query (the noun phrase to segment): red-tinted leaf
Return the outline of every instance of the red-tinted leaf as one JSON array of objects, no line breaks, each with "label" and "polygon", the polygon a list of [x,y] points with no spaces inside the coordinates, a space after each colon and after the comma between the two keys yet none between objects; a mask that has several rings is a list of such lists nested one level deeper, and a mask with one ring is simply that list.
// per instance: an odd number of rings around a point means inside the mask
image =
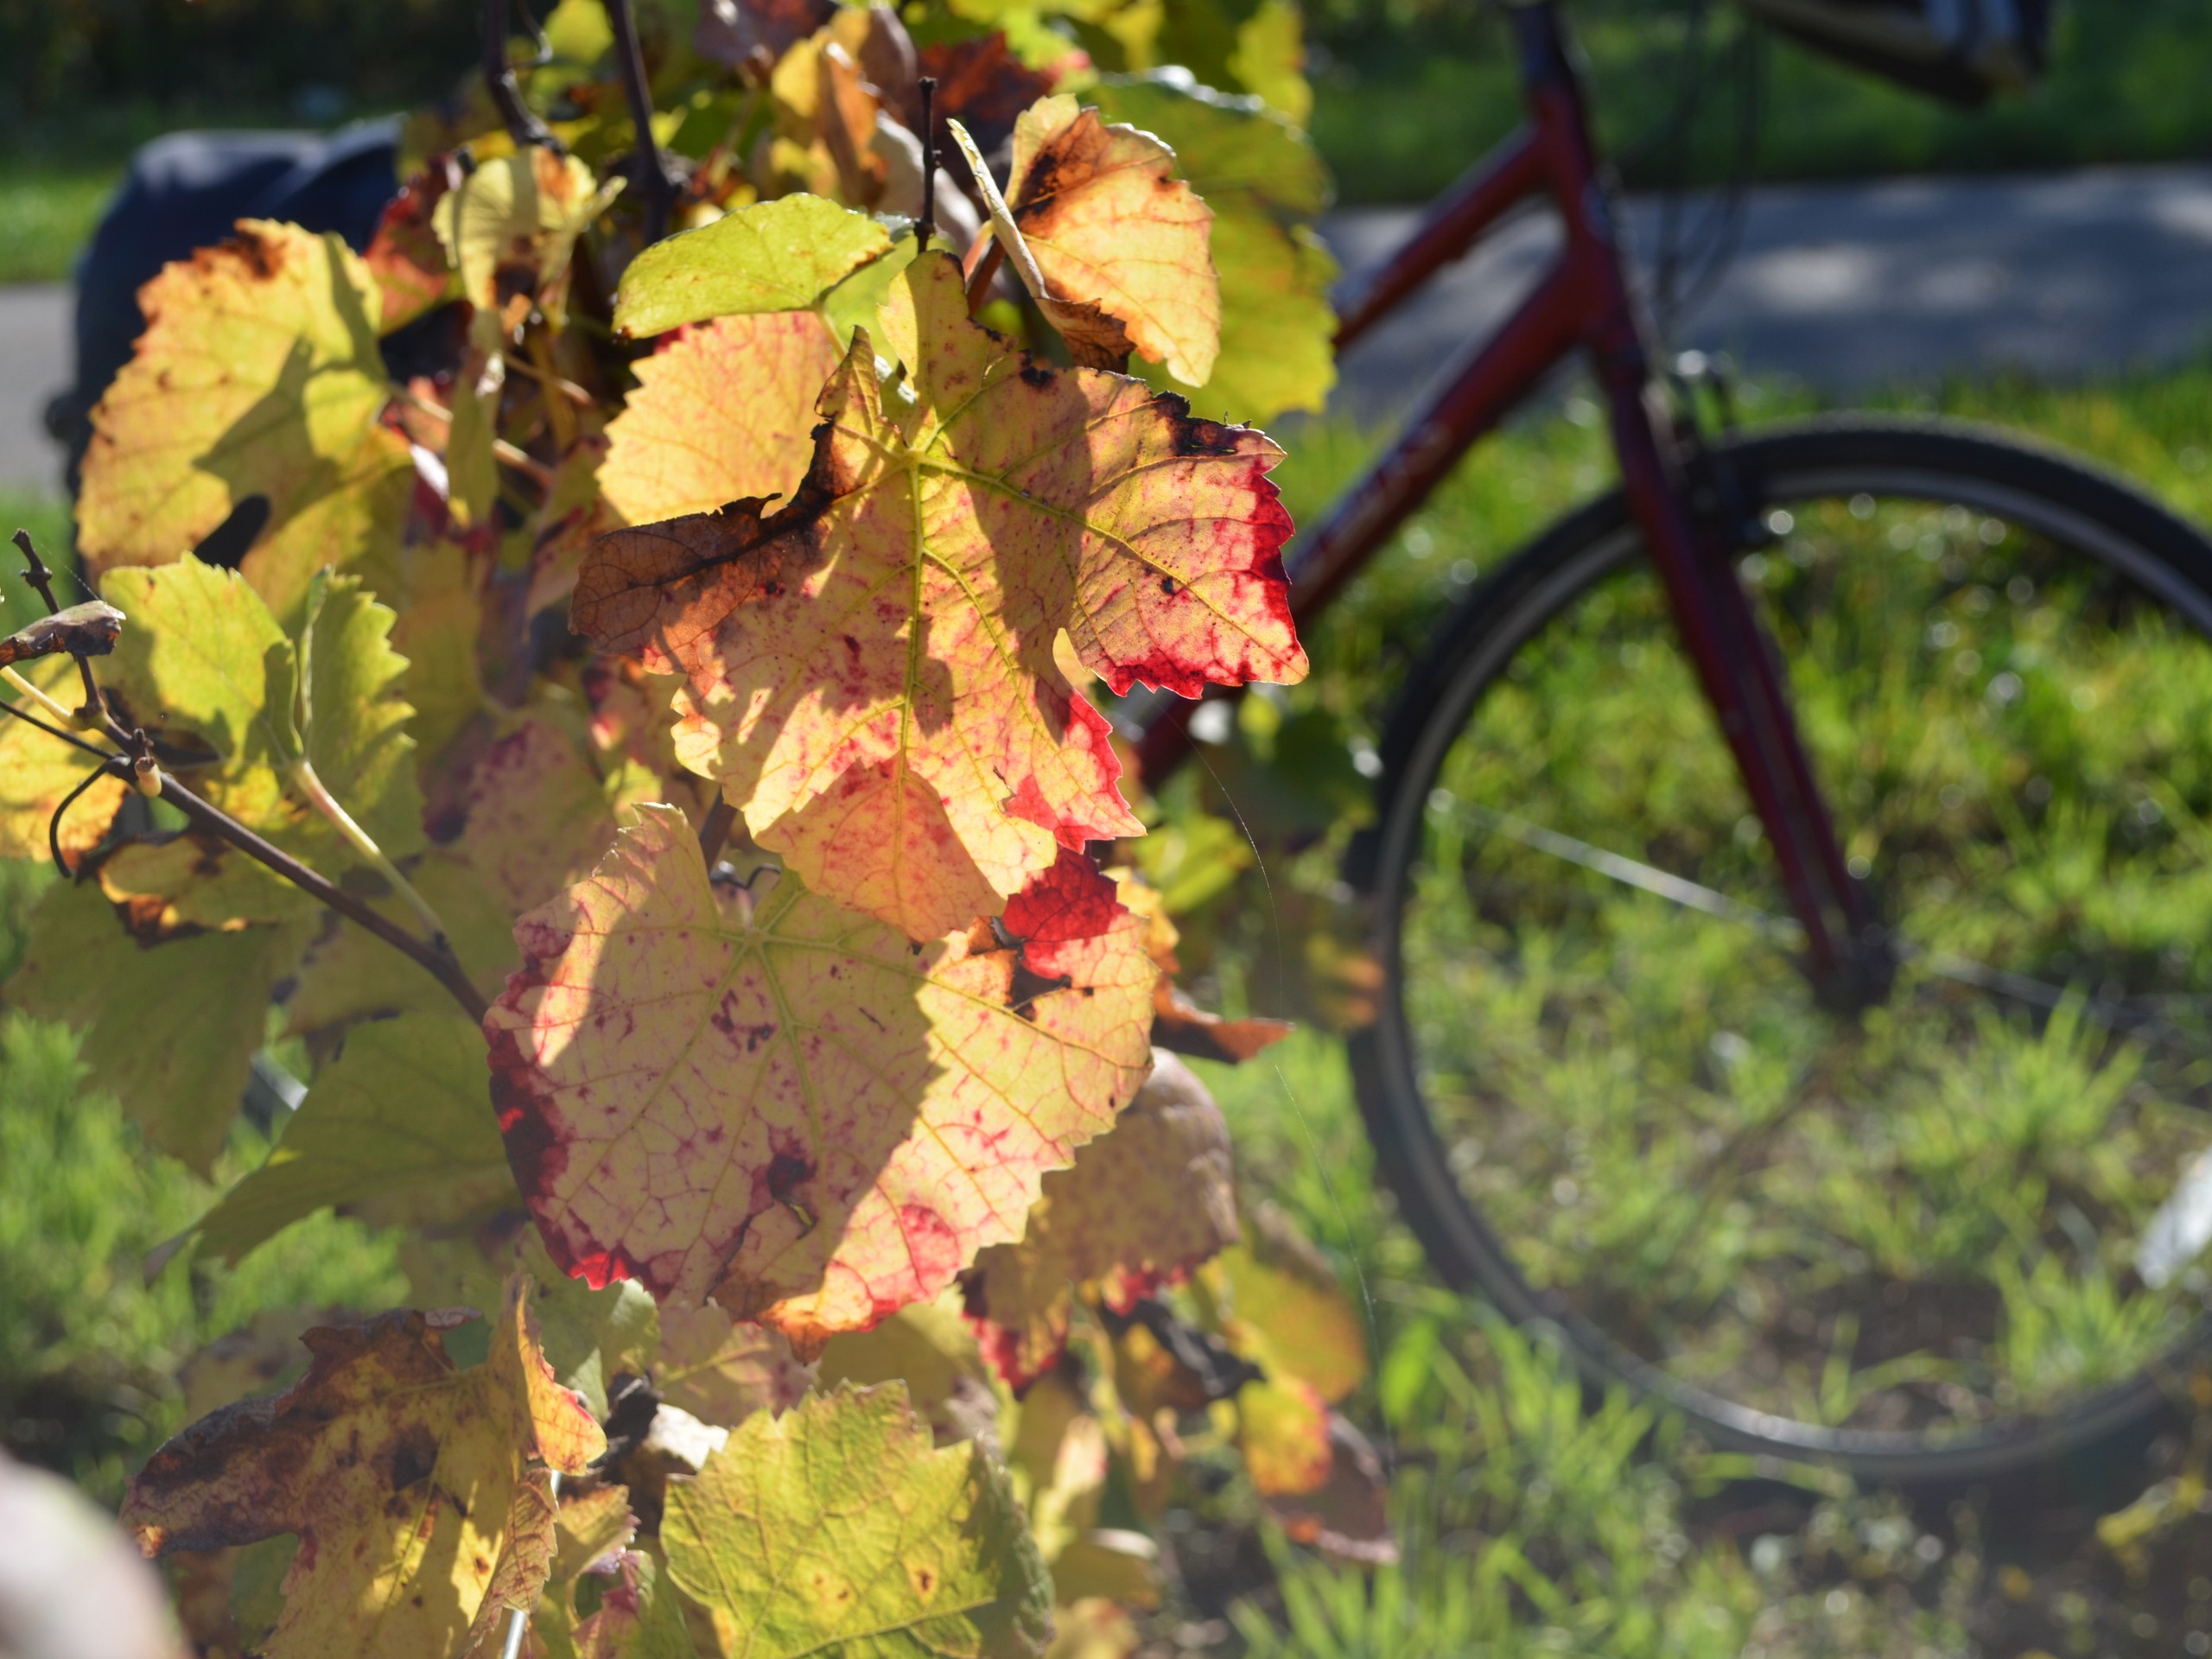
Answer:
[{"label": "red-tinted leaf", "polygon": [[[1138,944],[1139,924],[1111,902],[1111,885],[1072,855],[1042,879],[1006,925],[1036,925],[1036,940],[980,927],[920,944],[815,895],[786,875],[760,899],[710,886],[692,829],[674,809],[649,805],[590,878],[518,924],[525,963],[486,1016],[500,1118],[518,1180],[556,1263],[595,1284],[634,1276],[658,1296],[713,1297],[734,1316],[778,1327],[807,1354],[832,1332],[865,1328],[904,1305],[936,1295],[982,1247],[1018,1236],[1042,1177],[1109,1123],[1141,1081],[1152,968]],[[1084,916],[1104,920],[1103,932],[1071,937]]]}]

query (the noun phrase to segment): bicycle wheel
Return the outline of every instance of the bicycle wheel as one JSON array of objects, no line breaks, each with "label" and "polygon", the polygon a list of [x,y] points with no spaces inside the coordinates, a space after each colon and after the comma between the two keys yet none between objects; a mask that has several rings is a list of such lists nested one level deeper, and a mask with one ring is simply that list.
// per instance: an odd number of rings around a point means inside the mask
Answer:
[{"label": "bicycle wheel", "polygon": [[2056,454],[1949,423],[1843,419],[1759,432],[1726,451],[1753,512],[1738,568],[1784,663],[1795,708],[1853,870],[1873,892],[1898,965],[1890,996],[1852,1018],[1822,1010],[1791,957],[1798,940],[1746,797],[1618,493],[1562,522],[1468,598],[1413,673],[1385,747],[1377,824],[1357,843],[1349,875],[1372,900],[1387,986],[1380,1020],[1353,1043],[1354,1075],[1382,1173],[1439,1272],[1520,1319],[1554,1322],[1586,1374],[1662,1396],[1719,1446],[1842,1464],[1858,1477],[1904,1483],[1988,1478],[2145,1424],[2165,1404],[2206,1339],[2212,1185],[2212,544],[2139,493]]}]

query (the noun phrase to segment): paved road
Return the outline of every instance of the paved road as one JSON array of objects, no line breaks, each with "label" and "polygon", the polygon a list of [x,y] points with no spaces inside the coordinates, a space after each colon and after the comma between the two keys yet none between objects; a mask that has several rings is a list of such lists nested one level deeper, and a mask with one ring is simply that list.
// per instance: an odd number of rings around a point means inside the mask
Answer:
[{"label": "paved road", "polygon": [[[1752,194],[1740,251],[1721,286],[1676,343],[1730,349],[1748,371],[1836,390],[2010,366],[2066,376],[2168,361],[2212,346],[2212,163],[1986,180],[1915,180],[1865,185],[1773,188]],[[1512,226],[1347,358],[1343,404],[1365,416],[1402,407],[1463,339],[1501,318],[1542,268],[1555,241],[1548,224],[1534,216]],[[0,289],[0,486],[52,487],[56,464],[38,420],[46,397],[69,372],[67,294],[57,288]],[[1324,228],[1349,270],[1376,262],[1414,220],[1411,210],[1371,209],[1337,213]],[[1639,200],[1628,213],[1636,246],[1656,245],[1656,207]]]},{"label": "paved road", "polygon": [[[1858,185],[1773,188],[1752,193],[1739,251],[1723,282],[1675,344],[1729,350],[1747,371],[1836,391],[2009,367],[2064,377],[2166,362],[2212,346],[2212,165],[2196,164],[1987,180],[1911,180]],[[1547,219],[1518,221],[1346,357],[1344,400],[1362,413],[1380,414],[1404,404],[1463,339],[1499,321],[1548,264],[1558,238]],[[1326,228],[1340,257],[1353,272],[1380,260],[1414,221],[1409,210],[1341,213]],[[1646,254],[1657,244],[1656,205],[1638,200],[1627,213],[1633,246]]]}]

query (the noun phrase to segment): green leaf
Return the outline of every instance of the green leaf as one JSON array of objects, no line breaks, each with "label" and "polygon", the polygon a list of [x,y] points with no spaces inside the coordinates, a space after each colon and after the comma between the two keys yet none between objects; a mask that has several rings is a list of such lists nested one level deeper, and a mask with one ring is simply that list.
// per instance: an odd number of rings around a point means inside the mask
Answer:
[{"label": "green leaf", "polygon": [[251,1055],[261,1044],[271,988],[296,963],[306,938],[303,926],[253,927],[200,934],[149,949],[126,932],[97,886],[60,884],[46,892],[32,919],[24,965],[9,987],[10,1002],[35,1017],[59,1020],[80,1028],[90,1087],[111,1091],[152,1142],[205,1174],[219,1151],[242,1096]]},{"label": "green leaf", "polygon": [[673,1581],[708,1610],[724,1649],[759,1659],[1020,1658],[1041,1653],[1049,1637],[1050,1582],[1004,1473],[975,1442],[933,1451],[930,1433],[912,1419],[903,1384],[817,1396],[779,1417],[759,1413],[741,1425],[692,1481],[671,1484],[661,1533]]},{"label": "green leaf", "polygon": [[362,1027],[352,1033],[340,1058],[321,1073],[266,1161],[232,1188],[200,1224],[201,1249],[232,1262],[285,1227],[325,1206],[342,1205],[378,1225],[415,1225],[454,1221],[515,1200],[514,1187],[490,1103],[486,1048],[480,1031],[464,1017],[411,1014]]},{"label": "green leaf", "polygon": [[[300,972],[298,986],[287,1003],[287,1032],[305,1036],[366,1019],[407,1011],[444,1012],[452,1008],[451,995],[418,965],[351,921],[340,921],[334,932],[317,943]],[[512,913],[493,895],[474,867],[453,849],[434,847],[410,869],[409,880],[446,925],[448,940],[473,982],[480,987],[496,987],[520,960],[512,933]],[[376,907],[404,925],[413,925],[412,915],[397,898],[374,900]]]},{"label": "green leaf", "polygon": [[302,678],[306,685],[306,753],[324,785],[390,858],[405,857],[425,845],[422,827],[423,802],[415,775],[413,741],[406,730],[413,711],[403,696],[410,664],[389,645],[396,613],[373,599],[356,577],[330,578],[326,594],[302,639]]},{"label": "green leaf", "polygon": [[1218,212],[1230,195],[1299,218],[1318,215],[1329,205],[1332,194],[1327,169],[1306,135],[1289,121],[1264,107],[1257,99],[1236,97],[1162,76],[1109,78],[1083,93],[1109,118],[1153,132],[1176,150],[1181,176]]},{"label": "green leaf", "polygon": [[302,646],[286,636],[260,595],[234,573],[187,560],[175,564],[111,571],[104,583],[132,618],[113,659],[112,686],[124,695],[131,718],[171,745],[212,750],[213,765],[182,769],[183,780],[217,806],[310,862],[349,855],[333,828],[310,808],[288,776],[305,730],[307,753],[326,787],[391,856],[405,856],[424,845],[403,685],[409,664],[388,645],[394,613],[369,597],[355,577],[320,578],[302,591],[305,652],[313,683],[305,705],[296,702]]},{"label": "green leaf", "polygon": [[1336,380],[1333,340],[1337,320],[1326,296],[1339,270],[1333,257],[1312,231],[1301,225],[1284,226],[1262,213],[1231,209],[1217,212],[1210,247],[1221,283],[1222,314],[1219,355],[1203,389],[1178,381],[1156,365],[1141,361],[1135,365],[1148,382],[1189,395],[1198,413],[1262,425],[1290,409],[1321,412]]},{"label": "green leaf", "polygon": [[641,253],[624,274],[617,297],[615,321],[618,332],[637,338],[715,316],[812,308],[855,270],[889,251],[892,239],[880,223],[819,197],[801,194],[740,209],[708,226],[670,238]]},{"label": "green leaf", "polygon": [[250,827],[262,831],[287,826],[301,816],[284,798],[278,772],[289,760],[290,702],[296,686],[293,647],[262,598],[235,573],[186,559],[172,565],[113,570],[102,586],[132,620],[115,654],[110,682],[126,699],[130,717],[158,739],[188,744],[194,736],[215,753],[217,767],[189,771],[186,779],[194,790]]}]

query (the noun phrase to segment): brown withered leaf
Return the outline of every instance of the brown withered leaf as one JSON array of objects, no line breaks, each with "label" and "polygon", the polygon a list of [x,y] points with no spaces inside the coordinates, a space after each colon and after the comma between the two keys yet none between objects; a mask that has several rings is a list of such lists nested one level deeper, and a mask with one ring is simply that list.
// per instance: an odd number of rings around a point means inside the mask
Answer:
[{"label": "brown withered leaf", "polygon": [[1164,974],[1155,987],[1152,1039],[1155,1046],[1191,1057],[1234,1064],[1250,1059],[1266,1047],[1290,1035],[1296,1027],[1289,1022],[1262,1017],[1230,1019],[1200,1008]]},{"label": "brown withered leaf", "polygon": [[1078,1151],[1072,1168],[1047,1174],[1021,1240],[984,1249],[965,1281],[965,1306],[984,1353],[1010,1385],[1022,1390],[1057,1362],[1066,1344],[1077,1286],[1119,1313],[1238,1238],[1230,1139],[1219,1109],[1196,1076],[1172,1055],[1155,1054],[1153,1072],[1109,1131]]},{"label": "brown withered leaf", "polygon": [[938,79],[934,111],[940,121],[947,118],[962,121],[987,155],[995,151],[1009,137],[1020,113],[1052,91],[1052,78],[1027,66],[1010,51],[1003,30],[966,40],[935,42],[919,51],[919,73]]},{"label": "brown withered leaf", "polygon": [[105,656],[112,652],[124,620],[123,612],[96,600],[73,606],[37,620],[0,639],[0,666],[63,652],[81,656]]},{"label": "brown withered leaf", "polygon": [[770,62],[829,22],[837,11],[836,0],[703,0],[693,35],[694,48],[704,58],[734,67],[748,64],[763,53]]},{"label": "brown withered leaf", "polygon": [[1333,1411],[1328,1414],[1327,1433],[1331,1459],[1327,1476],[1319,1485],[1300,1493],[1264,1493],[1262,1502],[1293,1541],[1338,1559],[1370,1566],[1392,1564],[1400,1555],[1388,1514],[1389,1485],[1380,1457],[1366,1436]]},{"label": "brown withered leaf", "polygon": [[438,1332],[465,1316],[398,1311],[359,1325],[310,1331],[303,1338],[312,1357],[307,1376],[284,1393],[246,1400],[202,1419],[158,1450],[130,1486],[121,1519],[147,1554],[223,1547],[295,1532],[301,1543],[283,1586],[284,1609],[264,1649],[270,1659],[453,1653],[467,1639],[488,1597],[518,1598],[534,1562],[550,1563],[550,1516],[530,1459],[576,1475],[606,1449],[604,1437],[579,1401],[554,1383],[537,1347],[523,1282],[515,1283],[485,1365],[460,1372],[445,1356]]}]

